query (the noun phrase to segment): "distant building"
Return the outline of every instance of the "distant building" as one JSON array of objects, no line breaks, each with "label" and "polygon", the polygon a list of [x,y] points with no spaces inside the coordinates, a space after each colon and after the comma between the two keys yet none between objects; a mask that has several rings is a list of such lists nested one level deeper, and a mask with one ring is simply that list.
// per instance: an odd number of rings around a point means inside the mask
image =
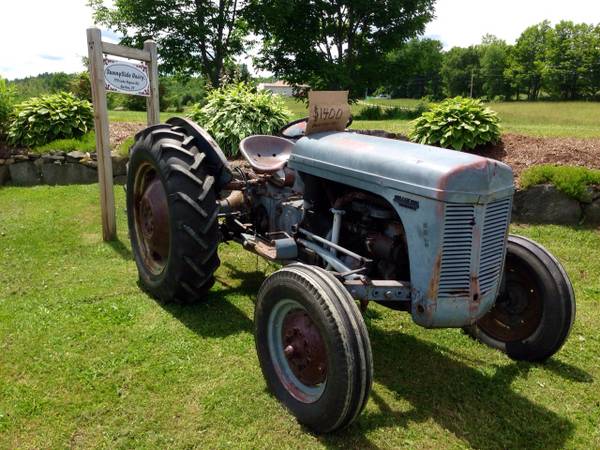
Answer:
[{"label": "distant building", "polygon": [[[293,87],[284,81],[280,80],[270,83],[262,83],[258,84],[258,89],[262,90],[266,90],[278,95],[290,97],[293,96]],[[307,87],[309,86],[303,85],[299,85],[299,87]]]}]

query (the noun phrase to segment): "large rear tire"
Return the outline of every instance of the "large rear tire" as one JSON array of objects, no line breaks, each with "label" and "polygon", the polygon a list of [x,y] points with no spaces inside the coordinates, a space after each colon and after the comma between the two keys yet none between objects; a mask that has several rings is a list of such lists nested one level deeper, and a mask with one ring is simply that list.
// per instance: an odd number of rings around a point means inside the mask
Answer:
[{"label": "large rear tire", "polygon": [[472,326],[465,329],[467,333],[488,346],[503,351],[512,359],[536,362],[541,362],[549,358],[559,350],[567,339],[575,318],[575,298],[571,283],[563,267],[547,250],[535,242],[524,237],[509,235],[508,240],[503,285],[494,307],[485,316]]},{"label": "large rear tire", "polygon": [[213,274],[220,264],[217,251],[219,241],[215,181],[205,166],[205,154],[199,150],[193,137],[189,135],[183,127],[163,124],[150,127],[138,134],[130,154],[127,185],[127,211],[130,239],[142,287],[153,296],[165,302],[172,301],[191,302],[203,299],[214,282]]},{"label": "large rear tire", "polygon": [[268,386],[280,402],[290,410],[302,424],[317,433],[332,432],[348,425],[357,418],[367,402],[372,384],[372,356],[367,330],[362,317],[354,301],[338,280],[321,268],[294,263],[276,272],[266,279],[259,291],[255,312],[255,340],[259,361]]}]

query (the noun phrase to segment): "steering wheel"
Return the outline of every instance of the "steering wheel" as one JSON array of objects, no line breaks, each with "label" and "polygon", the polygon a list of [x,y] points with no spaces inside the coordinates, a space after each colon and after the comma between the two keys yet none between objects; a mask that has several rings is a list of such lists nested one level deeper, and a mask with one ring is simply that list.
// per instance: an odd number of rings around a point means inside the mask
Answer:
[{"label": "steering wheel", "polygon": [[[279,135],[291,139],[298,139],[305,136],[306,128],[308,120],[308,117],[304,117],[290,122],[283,127],[279,131]],[[353,121],[352,116],[350,116],[347,125],[346,123],[346,128],[350,126]]]}]

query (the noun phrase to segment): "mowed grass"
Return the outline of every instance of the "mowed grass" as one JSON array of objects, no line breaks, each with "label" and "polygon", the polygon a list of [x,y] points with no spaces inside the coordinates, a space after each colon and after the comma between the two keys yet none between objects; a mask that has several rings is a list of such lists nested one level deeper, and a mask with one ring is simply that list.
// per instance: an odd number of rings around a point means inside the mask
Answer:
[{"label": "mowed grass", "polygon": [[502,127],[504,132],[527,135],[555,137],[570,137],[589,138],[600,137],[600,102],[504,102],[502,103],[490,103],[489,107],[497,112],[501,120]]},{"label": "mowed grass", "polygon": [[366,317],[374,354],[375,383],[366,409],[353,426],[332,436],[315,436],[304,430],[266,390],[254,349],[252,316],[255,295],[266,274],[275,268],[234,245],[221,245],[222,265],[217,274],[218,281],[206,302],[193,306],[161,305],[140,291],[127,237],[122,189],[116,191],[119,240],[110,244],[101,242],[97,185],[85,186],[18,188],[0,188],[0,448],[360,448],[476,448],[480,449],[521,448],[600,448],[600,231],[553,226],[517,226],[513,230],[542,242],[563,262],[575,286],[579,309],[574,329],[565,347],[545,365],[518,363],[469,339],[457,329],[426,330],[414,325],[408,315],[371,305]]},{"label": "mowed grass", "polygon": [[[487,105],[497,112],[500,118],[503,132],[508,133],[545,137],[563,137],[596,138],[600,137],[600,102],[496,102]],[[393,120],[365,121],[355,120],[351,127],[355,129],[379,129],[407,135],[412,127],[410,120]],[[109,111],[109,120],[114,121],[137,122],[146,122],[146,112],[124,111]],[[421,100],[413,99],[369,99],[367,103],[377,104],[384,106],[395,106],[413,108],[419,104]],[[308,116],[307,105],[292,98],[284,98],[285,104],[294,119]],[[352,112],[355,116],[364,106],[365,102],[361,101],[352,105]],[[162,112],[161,117],[162,123],[172,116],[182,116],[186,113],[170,113]]]},{"label": "mowed grass", "polygon": [[[500,118],[503,132],[530,136],[553,137],[600,138],[600,102],[498,102],[487,104],[490,108],[497,112]],[[380,129],[406,135],[412,130],[411,120],[393,120],[365,121],[355,120],[350,128],[359,129]],[[416,107],[420,101],[413,99],[369,99],[367,103],[376,104],[384,106],[394,106],[412,108]],[[292,112],[295,118],[307,116],[306,106],[292,99],[285,99],[286,105]],[[355,116],[366,103],[362,101],[352,105],[352,112]]]}]

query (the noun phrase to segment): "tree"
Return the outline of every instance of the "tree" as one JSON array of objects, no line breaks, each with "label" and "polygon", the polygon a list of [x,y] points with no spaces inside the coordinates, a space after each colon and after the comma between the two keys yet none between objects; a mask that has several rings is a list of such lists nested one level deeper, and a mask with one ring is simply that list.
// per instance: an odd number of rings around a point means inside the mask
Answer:
[{"label": "tree", "polygon": [[433,17],[433,0],[250,0],[246,15],[255,34],[262,36],[262,53],[255,59],[258,66],[293,84],[308,83],[314,89],[349,89],[351,97],[355,98],[364,93],[365,87],[376,88],[384,81],[385,55],[409,39],[424,31],[425,24]]},{"label": "tree", "polygon": [[512,53],[511,62],[507,73],[512,78],[518,93],[525,91],[529,100],[536,100],[539,96],[543,83],[544,76],[547,68],[547,56],[549,33],[551,29],[548,21],[529,27],[525,30],[518,39],[513,49]]},{"label": "tree", "polygon": [[420,98],[427,96],[438,98],[442,96],[442,82],[440,74],[443,58],[443,45],[439,40],[427,39],[412,39],[401,47],[388,53],[386,68],[387,72],[386,83],[386,89],[393,97]]},{"label": "tree", "polygon": [[598,34],[598,28],[587,24],[575,24],[570,21],[562,21],[549,31],[547,54],[548,65],[545,78],[548,89],[555,96],[564,99],[576,99],[585,95],[593,95],[598,88],[597,75],[600,70],[600,38]]},{"label": "tree", "polygon": [[244,38],[247,34],[245,24],[241,17],[241,12],[244,6],[244,0],[115,0],[113,8],[105,6],[103,0],[87,0],[95,12],[94,16],[96,21],[124,35],[121,44],[140,47],[146,39],[153,39],[158,43],[161,62],[160,69],[164,73],[202,74],[210,80],[213,86],[218,87],[225,63],[242,51]]},{"label": "tree", "polygon": [[492,35],[487,35],[483,37],[480,49],[481,58],[480,61],[480,74],[483,81],[483,93],[490,99],[501,96],[506,98],[510,97],[511,91],[510,83],[506,75],[506,71],[509,65],[509,58],[511,47],[503,40],[499,39]]},{"label": "tree", "polygon": [[473,96],[477,97],[481,95],[481,89],[482,83],[480,75],[480,50],[478,46],[471,46],[467,48],[454,47],[445,54],[441,71],[441,75],[446,89],[446,93],[448,97],[463,96],[469,96],[471,93],[471,83],[473,83]]}]

